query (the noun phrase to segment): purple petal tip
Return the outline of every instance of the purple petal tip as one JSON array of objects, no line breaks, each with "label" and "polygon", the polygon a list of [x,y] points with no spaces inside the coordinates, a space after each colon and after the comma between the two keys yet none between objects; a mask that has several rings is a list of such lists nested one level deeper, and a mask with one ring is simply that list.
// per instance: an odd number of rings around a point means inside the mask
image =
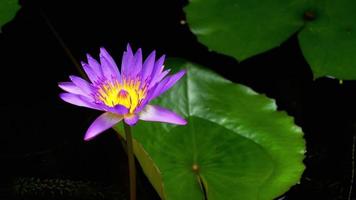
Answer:
[{"label": "purple petal tip", "polygon": [[127,42],[127,47],[126,48],[128,52],[131,51],[132,51],[131,45],[128,43]]},{"label": "purple petal tip", "polygon": [[58,82],[57,85],[61,88],[67,83],[65,82]]},{"label": "purple petal tip", "polygon": [[100,47],[100,56],[102,56],[109,55],[108,51],[103,47]]},{"label": "purple petal tip", "polygon": [[70,80],[75,79],[75,75],[69,75]]},{"label": "purple petal tip", "polygon": [[187,123],[187,121],[186,120],[182,118],[181,121],[178,122],[177,125],[186,125]]},{"label": "purple petal tip", "polygon": [[60,99],[68,103],[71,103],[70,98],[71,100],[71,96],[69,96],[73,94],[70,93],[64,92],[59,94]]},{"label": "purple petal tip", "polygon": [[90,137],[86,135],[85,134],[84,139],[85,141],[89,141],[95,137]]}]

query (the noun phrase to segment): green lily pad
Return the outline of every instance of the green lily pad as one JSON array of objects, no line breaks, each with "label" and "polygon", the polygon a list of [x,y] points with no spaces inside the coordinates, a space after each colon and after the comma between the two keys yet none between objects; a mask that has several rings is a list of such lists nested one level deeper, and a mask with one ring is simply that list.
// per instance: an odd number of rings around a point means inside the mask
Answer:
[{"label": "green lily pad", "polygon": [[315,78],[323,76],[330,76],[342,79],[356,79],[356,41],[356,1],[348,0],[333,1],[309,0],[302,1],[298,0],[268,0],[264,1],[252,0],[191,0],[185,9],[188,23],[193,33],[197,35],[199,41],[206,45],[212,50],[232,56],[239,60],[243,60],[250,57],[278,46],[292,35],[298,32],[299,41],[303,54],[310,65],[313,71]]},{"label": "green lily pad", "polygon": [[[247,200],[252,199],[272,199],[282,194],[299,181],[304,168],[302,161],[304,157],[305,145],[301,129],[293,123],[293,119],[283,112],[278,112],[274,101],[262,95],[256,93],[249,88],[226,80],[212,72],[203,69],[197,65],[183,60],[170,60],[166,65],[189,69],[187,75],[169,91],[152,103],[169,108],[183,115],[188,121],[187,126],[176,126],[160,123],[152,123],[140,121],[133,129],[133,134],[135,141],[135,153],[143,169],[155,188],[163,199],[203,199],[205,193],[208,200],[243,199]],[[117,130],[122,133],[121,126],[116,126]]]},{"label": "green lily pad", "polygon": [[15,15],[18,10],[19,10],[20,6],[18,2],[18,0],[1,0],[0,3],[0,33],[1,31],[1,27],[12,19]]}]

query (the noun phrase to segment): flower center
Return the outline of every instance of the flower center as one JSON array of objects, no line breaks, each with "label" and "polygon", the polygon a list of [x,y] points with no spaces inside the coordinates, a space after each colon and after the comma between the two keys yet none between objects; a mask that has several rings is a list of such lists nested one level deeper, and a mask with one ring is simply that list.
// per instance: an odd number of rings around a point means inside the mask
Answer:
[{"label": "flower center", "polygon": [[101,102],[110,107],[114,107],[119,104],[124,106],[129,109],[129,113],[133,113],[136,108],[146,96],[146,88],[140,88],[140,81],[134,80],[123,80],[123,83],[120,83],[116,80],[113,81],[106,81],[98,85],[97,95],[95,95],[97,100]]}]

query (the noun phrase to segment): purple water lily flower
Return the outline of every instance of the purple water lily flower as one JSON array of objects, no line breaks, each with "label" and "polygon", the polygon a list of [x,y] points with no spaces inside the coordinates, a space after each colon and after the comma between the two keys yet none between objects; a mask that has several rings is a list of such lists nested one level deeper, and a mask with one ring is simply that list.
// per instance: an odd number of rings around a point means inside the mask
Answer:
[{"label": "purple water lily flower", "polygon": [[82,62],[82,66],[90,81],[89,82],[77,76],[70,76],[71,82],[63,82],[59,83],[59,87],[68,92],[60,94],[60,98],[69,103],[79,106],[100,110],[105,112],[96,119],[88,129],[85,135],[85,140],[89,140],[123,120],[127,124],[133,126],[138,120],[151,121],[155,121],[183,125],[187,123],[185,119],[171,111],[155,105],[149,105],[150,101],[169,89],[185,74],[185,69],[173,75],[167,76],[170,70],[164,70],[164,55],[156,61],[154,50],[143,63],[142,58],[142,53],[140,48],[134,54],[128,44],[127,49],[123,54],[121,69],[121,73],[114,60],[104,48],[100,48],[100,63],[87,54],[88,63]]}]

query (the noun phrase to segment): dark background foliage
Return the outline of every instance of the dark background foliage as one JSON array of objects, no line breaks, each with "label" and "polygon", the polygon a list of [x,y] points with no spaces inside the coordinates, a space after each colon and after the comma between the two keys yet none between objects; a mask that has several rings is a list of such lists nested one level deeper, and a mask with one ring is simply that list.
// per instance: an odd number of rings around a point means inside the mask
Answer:
[{"label": "dark background foliage", "polygon": [[[165,53],[169,57],[182,57],[206,66],[232,81],[244,84],[276,100],[280,110],[285,110],[294,117],[297,124],[303,128],[307,144],[306,169],[300,184],[295,186],[282,197],[286,199],[347,199],[350,187],[352,167],[352,143],[356,128],[356,82],[347,80],[341,84],[336,80],[325,78],[313,80],[312,73],[299,48],[297,38],[293,36],[279,47],[240,63],[232,58],[212,52],[198,42],[185,23],[182,9],[187,2],[183,0],[169,1],[162,0],[148,1],[119,1],[55,0],[51,1],[37,0],[21,0],[22,7],[13,21],[4,26],[0,39],[1,94],[0,105],[1,114],[0,161],[3,170],[0,171],[0,199],[121,199],[127,197],[128,177],[125,154],[118,139],[112,130],[87,143],[82,140],[86,128],[99,113],[91,110],[70,105],[59,100],[57,82],[68,80],[68,74],[78,74],[75,67],[46,23],[45,19],[49,20],[77,60],[85,60],[85,54],[89,53],[96,57],[100,46],[105,46],[119,63],[123,51],[128,41],[135,48],[142,48],[146,56],[154,48],[161,54]],[[139,176],[139,199],[159,199],[154,190],[141,172]]]}]

